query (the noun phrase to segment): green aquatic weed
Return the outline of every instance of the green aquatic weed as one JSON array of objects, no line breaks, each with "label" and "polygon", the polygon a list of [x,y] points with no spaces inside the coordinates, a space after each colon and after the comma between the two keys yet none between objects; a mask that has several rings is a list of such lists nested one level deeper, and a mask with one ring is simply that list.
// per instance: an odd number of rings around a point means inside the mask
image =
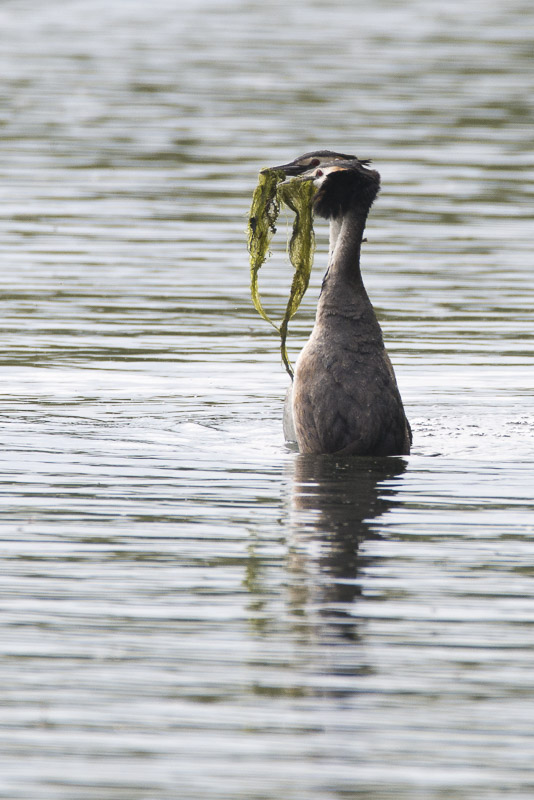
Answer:
[{"label": "green aquatic weed", "polygon": [[[315,238],[313,229],[312,198],[315,193],[313,182],[296,179],[288,182],[281,182],[285,176],[283,172],[268,170],[260,173],[259,182],[253,196],[249,222],[248,246],[250,255],[251,275],[251,294],[254,305],[259,314],[280,333],[282,361],[289,375],[293,379],[293,370],[288,357],[286,344],[289,322],[298,309],[309,283],[315,248]],[[289,207],[295,214],[291,239],[289,243],[289,258],[294,268],[294,273],[289,297],[284,315],[279,325],[272,321],[264,309],[259,296],[258,273],[267,256],[270,243],[276,229],[275,225],[280,209],[281,203]]]},{"label": "green aquatic weed", "polygon": [[278,326],[271,320],[264,309],[259,295],[258,280],[258,273],[268,254],[270,242],[276,230],[276,222],[280,209],[280,205],[277,195],[277,187],[279,182],[283,180],[285,174],[281,171],[265,170],[260,172],[258,184],[254,192],[249,218],[248,235],[248,248],[250,256],[251,278],[251,293],[253,304],[260,315],[278,330]]}]

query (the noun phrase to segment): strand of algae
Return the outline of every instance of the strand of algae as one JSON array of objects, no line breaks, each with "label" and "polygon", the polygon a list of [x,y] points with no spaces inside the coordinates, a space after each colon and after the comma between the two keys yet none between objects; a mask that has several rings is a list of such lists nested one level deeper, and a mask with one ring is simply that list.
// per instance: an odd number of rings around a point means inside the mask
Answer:
[{"label": "strand of algae", "polygon": [[[285,176],[283,172],[268,170],[260,173],[258,185],[254,193],[250,215],[248,243],[251,269],[251,294],[254,305],[259,314],[279,332],[281,356],[287,372],[293,379],[293,371],[287,352],[286,342],[289,322],[296,312],[308,287],[313,261],[315,246],[312,212],[312,198],[315,193],[315,189],[311,181],[296,180],[280,183]],[[276,230],[275,224],[280,210],[280,203],[287,205],[295,214],[291,239],[289,243],[289,258],[294,268],[294,273],[289,297],[284,315],[279,325],[272,321],[264,309],[259,295],[258,282],[258,273],[267,256],[270,242]]]},{"label": "strand of algae", "polygon": [[249,218],[248,237],[248,248],[250,256],[251,278],[251,293],[253,304],[260,315],[278,330],[278,326],[271,320],[264,309],[259,295],[258,280],[258,273],[267,256],[271,240],[276,230],[276,222],[280,209],[280,205],[277,195],[277,184],[284,179],[284,173],[280,171],[265,170],[260,172],[258,184],[254,192]]}]

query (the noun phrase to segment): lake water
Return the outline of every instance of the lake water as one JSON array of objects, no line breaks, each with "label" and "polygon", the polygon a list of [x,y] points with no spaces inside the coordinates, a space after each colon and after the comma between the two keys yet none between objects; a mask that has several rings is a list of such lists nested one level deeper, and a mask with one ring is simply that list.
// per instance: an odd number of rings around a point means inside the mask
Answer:
[{"label": "lake water", "polygon": [[[534,442],[533,371],[534,6],[525,0],[323,2],[239,0],[20,1],[0,6],[0,175],[2,354],[0,585],[0,799],[21,800],[499,800],[534,796]],[[415,437],[411,457],[376,460],[301,457],[283,442],[281,418],[286,382],[275,335],[250,306],[245,232],[248,209],[259,168],[325,146],[373,158],[384,186],[369,221],[363,259],[364,278],[384,331]],[[284,251],[288,223],[282,218],[272,257],[260,275],[265,304],[276,316],[284,307],[291,275]],[[309,333],[326,260],[327,228],[320,222],[312,285],[290,330],[293,359]]]}]

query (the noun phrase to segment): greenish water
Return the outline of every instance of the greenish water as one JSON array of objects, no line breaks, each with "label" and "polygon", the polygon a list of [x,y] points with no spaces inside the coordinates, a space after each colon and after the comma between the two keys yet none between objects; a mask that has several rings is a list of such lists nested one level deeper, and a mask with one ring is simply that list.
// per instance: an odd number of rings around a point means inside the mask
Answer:
[{"label": "greenish water", "polygon": [[[11,800],[476,800],[531,798],[534,792],[534,582],[532,248],[534,58],[531,37],[534,12],[529,3],[386,2],[356,4],[132,1],[37,3],[29,0],[1,4],[0,171],[2,394],[0,469],[0,677],[0,798]],[[414,433],[414,454],[406,459],[366,460],[301,457],[283,443],[281,417],[287,377],[279,361],[277,336],[253,310],[248,291],[247,214],[259,168],[323,146],[372,158],[384,185],[369,222],[363,260],[365,283],[379,315]],[[268,310],[283,314],[291,276],[284,250],[286,222],[281,218],[275,251],[259,278]],[[320,225],[312,285],[290,329],[289,350],[293,359],[309,333],[327,254],[327,230]]]}]

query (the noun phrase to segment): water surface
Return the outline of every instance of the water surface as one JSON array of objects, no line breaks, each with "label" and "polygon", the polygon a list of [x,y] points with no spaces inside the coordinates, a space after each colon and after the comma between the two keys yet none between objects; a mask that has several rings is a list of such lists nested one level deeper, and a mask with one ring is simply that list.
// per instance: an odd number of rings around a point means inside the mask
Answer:
[{"label": "water surface", "polygon": [[[2,392],[0,487],[2,510],[0,797],[10,800],[275,800],[469,800],[531,797],[534,792],[532,703],[534,691],[534,586],[532,244],[534,65],[531,38],[533,11],[528,2],[322,4],[154,0],[25,3],[2,4],[0,169]],[[244,230],[258,169],[322,146],[373,158],[384,185],[369,222],[363,264],[365,281],[382,324],[415,437],[413,455],[403,459],[339,459],[302,457],[282,442],[281,411],[286,385],[275,336],[250,305]],[[273,255],[260,278],[265,301],[273,313],[284,309],[290,278],[282,219]],[[294,358],[309,333],[326,258],[326,230],[320,222],[313,284],[291,329],[290,350]]]}]

